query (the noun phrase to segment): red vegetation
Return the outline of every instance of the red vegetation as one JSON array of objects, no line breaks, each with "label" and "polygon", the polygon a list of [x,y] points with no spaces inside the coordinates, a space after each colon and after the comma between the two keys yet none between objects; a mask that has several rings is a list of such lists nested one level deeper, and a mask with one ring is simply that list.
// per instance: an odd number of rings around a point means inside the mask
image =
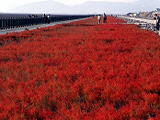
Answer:
[{"label": "red vegetation", "polygon": [[44,120],[42,119],[71,120],[93,120],[91,119],[100,120],[158,120],[160,117],[160,48],[160,37],[153,32],[140,29],[137,25],[132,25],[120,24],[126,22],[109,16],[108,21],[109,24],[103,24],[97,25],[97,19],[95,18],[66,24],[56,25],[56,26],[18,33],[14,33],[0,36],[0,42],[2,46],[0,48],[0,119],[5,120],[10,119],[14,120],[31,119]]}]

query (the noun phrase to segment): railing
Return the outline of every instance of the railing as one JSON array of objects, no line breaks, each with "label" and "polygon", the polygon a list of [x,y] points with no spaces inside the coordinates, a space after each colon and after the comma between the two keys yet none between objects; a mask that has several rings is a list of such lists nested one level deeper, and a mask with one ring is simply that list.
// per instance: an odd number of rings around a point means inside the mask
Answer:
[{"label": "railing", "polygon": [[[10,17],[12,18],[1,18],[0,21],[0,29],[9,29],[19,27],[30,26],[40,24],[44,24],[45,22],[44,23],[44,18],[42,17],[36,17],[32,18],[28,17],[20,17],[16,18]],[[55,22],[60,21],[71,20],[76,19],[90,17],[94,15],[52,15],[50,18],[50,22]]]}]

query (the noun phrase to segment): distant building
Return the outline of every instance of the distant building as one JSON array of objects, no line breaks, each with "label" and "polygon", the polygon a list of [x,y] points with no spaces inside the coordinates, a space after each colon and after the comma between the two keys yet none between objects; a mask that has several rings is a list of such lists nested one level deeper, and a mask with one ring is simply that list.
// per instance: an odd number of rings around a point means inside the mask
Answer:
[{"label": "distant building", "polygon": [[160,8],[156,8],[155,11],[160,11]]},{"label": "distant building", "polygon": [[127,16],[134,17],[138,17],[139,13],[128,13]]}]

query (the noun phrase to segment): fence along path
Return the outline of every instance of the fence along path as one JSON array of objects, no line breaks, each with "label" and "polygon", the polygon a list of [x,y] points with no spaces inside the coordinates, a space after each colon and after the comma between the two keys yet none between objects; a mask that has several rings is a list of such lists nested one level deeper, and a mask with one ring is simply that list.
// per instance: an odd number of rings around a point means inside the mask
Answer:
[{"label": "fence along path", "polygon": [[53,26],[57,24],[67,23],[79,20],[85,19],[91,17],[91,15],[83,15],[85,16],[79,15],[81,16],[69,16],[53,18],[52,16],[50,24],[44,24],[44,21],[41,17],[41,22],[40,20],[36,22],[36,20],[32,22],[32,23],[31,25],[29,20],[28,23],[30,24],[26,25],[20,25],[22,26],[17,25],[12,27],[13,26],[9,26],[12,24],[8,24],[10,25],[6,27],[2,27],[1,21],[2,23],[4,22],[0,20],[0,29],[1,27],[0,31],[0,35],[3,35],[7,33],[18,32],[20,32],[26,30],[30,30],[39,28],[44,27]]}]

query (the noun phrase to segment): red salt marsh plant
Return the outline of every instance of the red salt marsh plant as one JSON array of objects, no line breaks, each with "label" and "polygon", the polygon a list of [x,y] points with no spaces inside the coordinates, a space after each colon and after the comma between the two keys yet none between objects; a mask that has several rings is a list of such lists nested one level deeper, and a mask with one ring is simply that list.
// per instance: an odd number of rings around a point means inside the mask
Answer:
[{"label": "red salt marsh plant", "polygon": [[150,31],[142,30],[136,25],[120,24],[126,21],[112,17],[108,17],[108,24],[97,24],[97,19],[95,18],[88,19],[67,24],[56,25],[56,26],[18,33],[14,33],[2,36],[0,36],[0,40],[3,43],[0,49],[0,119],[11,119],[15,120],[22,119],[38,119],[52,119],[61,120],[66,119],[73,120],[77,119],[78,120],[84,119],[85,120],[93,119],[100,120],[132,120],[136,119],[147,120],[151,119],[155,120],[160,117],[160,91],[159,87],[160,83],[159,79],[160,77],[160,55],[160,37]]}]

